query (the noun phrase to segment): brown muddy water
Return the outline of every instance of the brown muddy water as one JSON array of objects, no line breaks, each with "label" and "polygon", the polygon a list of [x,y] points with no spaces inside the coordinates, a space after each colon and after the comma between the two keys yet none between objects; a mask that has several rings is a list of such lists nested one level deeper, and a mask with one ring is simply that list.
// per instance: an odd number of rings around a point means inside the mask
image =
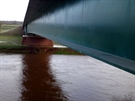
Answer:
[{"label": "brown muddy water", "polygon": [[70,55],[58,55],[36,54],[0,54],[0,101],[119,101],[116,99],[121,99],[126,96],[127,97],[131,97],[132,101],[135,101],[135,75],[131,74],[119,69],[92,58],[88,56]]}]

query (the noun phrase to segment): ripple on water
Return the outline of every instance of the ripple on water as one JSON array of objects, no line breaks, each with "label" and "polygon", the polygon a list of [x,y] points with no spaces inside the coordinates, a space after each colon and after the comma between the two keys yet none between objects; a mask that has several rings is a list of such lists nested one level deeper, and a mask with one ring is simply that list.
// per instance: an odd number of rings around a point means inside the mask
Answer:
[{"label": "ripple on water", "polygon": [[117,98],[122,97],[125,95],[132,94],[134,98],[135,96],[135,76],[129,73],[112,66],[104,63],[88,56],[68,55],[50,55],[50,56],[46,54],[0,54],[0,101],[33,101],[35,100],[40,101],[44,100],[59,101],[68,101],[66,100],[73,101],[112,101]]}]

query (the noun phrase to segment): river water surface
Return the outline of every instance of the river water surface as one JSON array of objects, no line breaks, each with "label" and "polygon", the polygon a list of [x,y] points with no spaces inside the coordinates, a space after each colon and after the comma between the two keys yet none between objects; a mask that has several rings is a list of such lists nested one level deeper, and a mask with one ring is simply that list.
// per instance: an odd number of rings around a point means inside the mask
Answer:
[{"label": "river water surface", "polygon": [[92,58],[88,56],[74,55],[57,55],[37,54],[0,54],[0,101],[114,101],[121,98],[126,97],[130,97],[135,101],[135,75],[131,74],[119,69]]}]

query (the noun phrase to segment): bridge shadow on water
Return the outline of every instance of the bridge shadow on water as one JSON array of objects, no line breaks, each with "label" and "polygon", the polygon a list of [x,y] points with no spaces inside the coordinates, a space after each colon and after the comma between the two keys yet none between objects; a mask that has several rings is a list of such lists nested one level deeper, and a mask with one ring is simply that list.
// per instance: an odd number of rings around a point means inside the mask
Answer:
[{"label": "bridge shadow on water", "polygon": [[49,64],[49,55],[43,54],[39,55],[41,54],[35,55],[37,54],[27,54],[23,56],[24,67],[22,71],[23,78],[22,79],[22,84],[20,100],[23,101],[63,101],[67,100],[67,99],[62,91],[60,87],[55,79],[54,75],[51,72]]}]

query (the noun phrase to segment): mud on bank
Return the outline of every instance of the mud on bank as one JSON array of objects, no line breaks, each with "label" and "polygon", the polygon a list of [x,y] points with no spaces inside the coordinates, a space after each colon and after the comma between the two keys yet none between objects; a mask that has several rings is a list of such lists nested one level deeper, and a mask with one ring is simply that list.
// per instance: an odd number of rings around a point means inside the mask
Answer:
[{"label": "mud on bank", "polygon": [[28,46],[30,47],[26,46],[4,46],[0,48],[0,53],[23,53],[38,54],[65,54],[69,55],[67,54],[74,55],[83,55],[83,54],[73,50],[69,48],[64,48],[50,47],[42,47]]}]

